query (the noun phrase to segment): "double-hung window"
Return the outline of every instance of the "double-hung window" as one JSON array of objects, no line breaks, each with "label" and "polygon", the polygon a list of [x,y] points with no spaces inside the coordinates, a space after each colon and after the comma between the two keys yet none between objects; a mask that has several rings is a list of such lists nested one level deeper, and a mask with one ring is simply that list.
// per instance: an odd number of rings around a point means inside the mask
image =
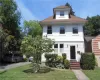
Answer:
[{"label": "double-hung window", "polygon": [[64,11],[60,11],[60,16],[64,16]]},{"label": "double-hung window", "polygon": [[73,27],[73,34],[78,34],[78,27]]},{"label": "double-hung window", "polygon": [[57,54],[58,52],[58,44],[54,44],[54,50]]},{"label": "double-hung window", "polygon": [[52,26],[48,26],[47,29],[47,34],[52,34]]},{"label": "double-hung window", "polygon": [[54,48],[58,48],[58,44],[54,44]]},{"label": "double-hung window", "polygon": [[60,44],[60,53],[63,53],[64,51],[64,44]]},{"label": "double-hung window", "polygon": [[63,27],[60,27],[60,34],[65,34],[65,27],[61,26]]}]

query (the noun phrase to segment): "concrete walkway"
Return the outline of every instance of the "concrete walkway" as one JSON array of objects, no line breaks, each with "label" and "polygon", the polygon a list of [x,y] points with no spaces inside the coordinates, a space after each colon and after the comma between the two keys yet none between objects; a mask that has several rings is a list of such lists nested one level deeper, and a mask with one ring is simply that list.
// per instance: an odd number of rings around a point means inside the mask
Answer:
[{"label": "concrete walkway", "polygon": [[76,76],[78,80],[91,80],[80,70],[72,70]]},{"label": "concrete walkway", "polygon": [[19,63],[9,64],[5,66],[0,66],[0,71],[3,71],[14,68],[21,66],[22,66],[32,63],[30,62],[21,62]]}]

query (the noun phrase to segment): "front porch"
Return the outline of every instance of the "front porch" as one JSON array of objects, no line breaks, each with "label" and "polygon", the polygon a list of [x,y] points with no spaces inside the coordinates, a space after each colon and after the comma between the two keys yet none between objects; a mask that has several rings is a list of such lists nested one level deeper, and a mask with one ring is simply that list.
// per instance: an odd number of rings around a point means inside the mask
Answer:
[{"label": "front porch", "polygon": [[70,60],[70,69],[81,69],[80,64],[80,62],[78,62],[75,60]]}]

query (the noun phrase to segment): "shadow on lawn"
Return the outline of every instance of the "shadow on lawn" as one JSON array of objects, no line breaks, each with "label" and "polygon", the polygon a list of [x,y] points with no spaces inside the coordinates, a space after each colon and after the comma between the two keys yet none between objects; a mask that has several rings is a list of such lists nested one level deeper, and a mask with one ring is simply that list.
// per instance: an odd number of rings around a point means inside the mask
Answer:
[{"label": "shadow on lawn", "polygon": [[[24,70],[23,72],[28,73],[33,73],[32,67],[31,69]],[[50,71],[42,72],[37,72],[40,73],[49,73],[51,71],[56,71],[54,69],[50,69]]]},{"label": "shadow on lawn", "polygon": [[32,67],[31,69],[24,70],[23,72],[28,73],[33,73]]},{"label": "shadow on lawn", "polygon": [[3,73],[7,72],[6,69],[5,71],[1,71],[0,74],[5,74]]}]

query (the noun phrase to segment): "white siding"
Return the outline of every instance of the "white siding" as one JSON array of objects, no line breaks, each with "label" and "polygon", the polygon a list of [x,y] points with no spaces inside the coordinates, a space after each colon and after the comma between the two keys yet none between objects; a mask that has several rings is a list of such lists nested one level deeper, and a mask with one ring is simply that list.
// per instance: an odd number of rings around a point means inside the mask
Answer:
[{"label": "white siding", "polygon": [[[75,46],[76,56],[76,60],[79,61],[80,61],[81,54],[80,56],[79,52],[78,54],[77,51],[80,51],[80,53],[84,53],[84,42],[72,42],[68,41],[70,42],[54,42],[58,44],[58,53],[57,54],[61,56],[62,56],[62,53],[60,51],[60,47],[59,46],[60,44],[64,44],[64,48],[62,49],[64,49],[63,53],[66,53],[68,61],[69,59],[70,61],[70,46]],[[44,63],[45,59],[44,55],[42,55],[42,56],[42,60]],[[51,52],[54,53],[56,52]]]},{"label": "white siding", "polygon": [[[63,53],[66,53],[67,55],[67,59],[70,60],[70,46],[75,46],[76,51],[76,60],[79,61],[80,61],[80,59],[81,55],[77,53],[77,51],[81,51],[79,52],[84,53],[84,42],[83,29],[83,25],[79,24],[73,24],[67,25],[68,24],[64,25],[52,25],[52,34],[47,34],[47,26],[43,26],[43,36],[47,36],[47,37],[55,40],[55,43],[59,44],[58,45],[58,53],[56,54],[61,55],[63,54],[61,53],[60,52],[60,44],[64,44],[64,49]],[[60,34],[60,26],[64,26],[65,28],[65,34]],[[73,28],[74,27],[78,27],[78,34],[73,34],[72,30]],[[42,61],[45,61],[45,58],[42,54]],[[51,52],[54,53],[56,52]]]},{"label": "white siding", "polygon": [[64,16],[60,16],[60,11],[56,11],[56,19],[69,19],[69,12],[68,11],[64,11]]},{"label": "white siding", "polygon": [[[55,40],[56,41],[84,41],[83,30],[83,26],[81,25],[60,25],[65,27],[65,34],[60,34],[60,26],[58,25],[53,25],[52,28],[52,34],[47,34],[47,26],[44,26],[43,29],[43,36],[47,36],[47,37]],[[78,27],[78,34],[73,34],[72,30],[73,28],[74,27]]]}]

